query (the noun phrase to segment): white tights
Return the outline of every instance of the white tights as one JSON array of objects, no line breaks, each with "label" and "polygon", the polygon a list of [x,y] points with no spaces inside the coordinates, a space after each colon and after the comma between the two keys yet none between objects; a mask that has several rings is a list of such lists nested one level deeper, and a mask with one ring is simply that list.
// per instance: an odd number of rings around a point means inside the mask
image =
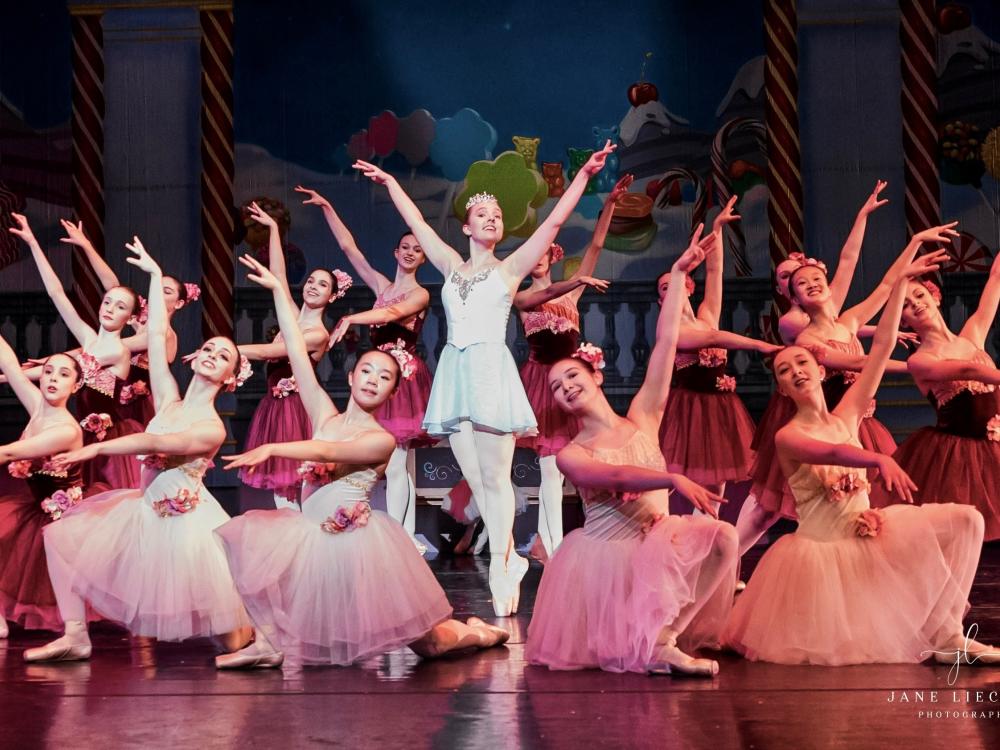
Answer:
[{"label": "white tights", "polygon": [[544,546],[547,555],[551,556],[562,541],[563,535],[563,519],[562,514],[564,477],[559,471],[556,464],[556,455],[540,457],[539,462],[541,477],[539,492],[538,517],[538,534]]},{"label": "white tights", "polygon": [[741,558],[780,518],[780,514],[770,512],[758,504],[755,495],[751,493],[747,497],[742,507],[736,523],[736,528],[739,539],[739,554]]},{"label": "white tights", "polygon": [[386,481],[386,505],[388,514],[402,525],[411,537],[415,535],[415,499],[416,501],[414,467],[410,459],[412,455],[412,450],[397,445],[389,461],[385,471]]}]

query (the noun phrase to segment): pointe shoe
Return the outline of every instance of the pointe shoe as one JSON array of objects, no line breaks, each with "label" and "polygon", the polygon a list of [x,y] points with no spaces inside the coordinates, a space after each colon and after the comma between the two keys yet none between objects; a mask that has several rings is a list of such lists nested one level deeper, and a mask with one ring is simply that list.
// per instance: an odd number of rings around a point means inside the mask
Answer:
[{"label": "pointe shoe", "polygon": [[494,612],[497,617],[509,617],[513,612],[513,594],[510,587],[508,573],[502,561],[498,561],[490,564],[489,575],[489,584]]},{"label": "pointe shoe", "polygon": [[507,566],[509,579],[512,592],[512,605],[511,610],[514,615],[518,612],[520,589],[520,584],[528,570],[530,565],[528,559],[512,553],[512,559],[508,560]]},{"label": "pointe shoe", "polygon": [[282,652],[275,650],[266,639],[260,638],[247,646],[233,653],[223,654],[215,657],[215,664],[217,669],[266,668],[276,668],[282,665],[284,658]]},{"label": "pointe shoe", "polygon": [[53,661],[77,661],[90,659],[92,649],[85,623],[78,621],[67,621],[65,625],[65,635],[43,646],[26,650],[23,657],[26,662]]},{"label": "pointe shoe", "polygon": [[0,640],[8,638],[9,634],[9,628],[5,619],[0,618]]},{"label": "pointe shoe", "polygon": [[985,644],[973,639],[967,639],[963,636],[951,641],[948,646],[951,650],[935,651],[934,660],[940,664],[955,665],[958,657],[962,658],[960,664],[972,666],[978,665],[985,666],[1000,665],[1000,648]]},{"label": "pointe shoe", "polygon": [[507,643],[510,637],[510,633],[506,629],[487,623],[480,618],[476,617],[469,617],[466,622],[467,626],[477,629],[485,629],[490,635],[490,642],[482,646],[488,648],[501,645]]},{"label": "pointe shoe", "polygon": [[648,673],[656,675],[665,674],[713,677],[718,674],[719,670],[718,662],[708,659],[693,658],[676,647],[676,642],[660,645],[654,660],[647,667]]},{"label": "pointe shoe", "polygon": [[745,590],[747,586],[746,582],[741,580],[737,580],[735,586],[735,594],[740,594]]}]

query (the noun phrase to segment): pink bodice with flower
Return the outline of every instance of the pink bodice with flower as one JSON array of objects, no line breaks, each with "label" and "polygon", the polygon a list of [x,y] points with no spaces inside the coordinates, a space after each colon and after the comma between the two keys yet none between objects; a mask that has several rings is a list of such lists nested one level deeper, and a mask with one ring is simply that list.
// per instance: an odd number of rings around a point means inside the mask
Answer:
[{"label": "pink bodice with flower", "polygon": [[[380,325],[371,325],[369,334],[374,347],[378,348],[388,344],[394,344],[399,340],[403,340],[409,353],[414,354],[426,316],[426,309],[411,317],[404,322],[394,321]],[[406,295],[402,294],[387,298],[380,294],[376,297],[373,309],[380,309],[394,305],[402,301]]]},{"label": "pink bodice with flower", "polygon": [[[957,436],[1000,442],[1000,391],[993,385],[971,380],[933,382],[929,385],[928,398],[937,413],[936,430]],[[974,362],[993,366],[992,360],[986,352],[979,350],[973,358]]]},{"label": "pink bodice with flower", "polygon": [[676,353],[672,383],[673,387],[702,393],[731,392],[735,390],[736,382],[734,377],[726,374],[728,355],[727,350],[713,347],[682,351]]},{"label": "pink bodice with flower", "polygon": [[[141,488],[143,492],[143,501],[159,515],[164,517],[191,512],[197,508],[203,486],[204,475],[214,465],[212,460],[205,457],[151,455],[139,457],[141,465]],[[172,426],[168,428],[159,424],[160,415],[156,415],[149,424],[146,432],[154,434],[170,434],[183,431],[187,426],[182,427]]]},{"label": "pink bodice with flower", "polygon": [[521,318],[530,348],[529,356],[532,360],[546,364],[551,364],[573,353],[578,345],[580,334],[580,318],[575,300],[568,294],[547,302],[529,311],[521,313]]}]

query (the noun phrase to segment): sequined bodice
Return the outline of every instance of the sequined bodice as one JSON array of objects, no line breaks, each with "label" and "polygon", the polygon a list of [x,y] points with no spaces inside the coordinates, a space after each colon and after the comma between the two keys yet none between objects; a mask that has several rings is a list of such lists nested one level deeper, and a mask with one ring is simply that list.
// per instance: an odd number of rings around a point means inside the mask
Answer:
[{"label": "sequined bodice", "polygon": [[349,505],[360,501],[368,502],[373,488],[379,478],[377,472],[371,468],[364,468],[345,475],[331,482],[317,486],[308,482],[304,486],[303,492],[302,513],[307,519],[321,523],[334,513],[338,507]]},{"label": "sequined bodice", "polygon": [[84,388],[79,391],[76,396],[78,413],[82,415],[92,412],[106,412],[113,411],[121,388],[128,382],[124,379],[119,378],[109,367],[102,366],[94,356],[81,351],[74,356],[81,368]]},{"label": "sequined bodice", "polygon": [[461,349],[480,343],[505,343],[510,310],[513,298],[499,271],[498,266],[494,265],[467,278],[457,270],[452,271],[442,287],[442,301],[447,319],[448,343]]},{"label": "sequined bodice", "polygon": [[[854,525],[857,514],[869,508],[869,486],[864,468],[803,464],[788,479],[788,485],[795,499],[799,524],[797,533],[822,541],[832,541],[855,534]],[[848,443],[861,448],[859,441],[851,439]]]},{"label": "sequined bodice", "polygon": [[[659,490],[640,493],[622,493],[580,486],[579,491],[584,503],[585,520],[584,533],[592,537],[608,540],[634,537],[642,533],[657,517],[668,513],[669,490]],[[593,456],[594,460],[615,465],[633,465],[663,471],[666,467],[662,453],[656,442],[637,429],[622,446],[617,448],[591,450],[580,444]]]}]

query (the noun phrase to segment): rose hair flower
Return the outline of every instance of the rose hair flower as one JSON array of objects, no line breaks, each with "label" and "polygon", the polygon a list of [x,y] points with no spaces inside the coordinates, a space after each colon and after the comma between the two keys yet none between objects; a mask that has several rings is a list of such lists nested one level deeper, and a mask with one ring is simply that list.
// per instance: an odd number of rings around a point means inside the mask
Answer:
[{"label": "rose hair flower", "polygon": [[107,431],[113,426],[113,422],[109,414],[105,413],[90,413],[79,423],[84,430],[93,433],[98,441],[102,441],[106,437]]},{"label": "rose hair flower", "polygon": [[588,343],[584,343],[579,345],[576,351],[572,356],[587,362],[596,370],[604,369],[605,365],[605,361],[602,349],[594,344]]}]

